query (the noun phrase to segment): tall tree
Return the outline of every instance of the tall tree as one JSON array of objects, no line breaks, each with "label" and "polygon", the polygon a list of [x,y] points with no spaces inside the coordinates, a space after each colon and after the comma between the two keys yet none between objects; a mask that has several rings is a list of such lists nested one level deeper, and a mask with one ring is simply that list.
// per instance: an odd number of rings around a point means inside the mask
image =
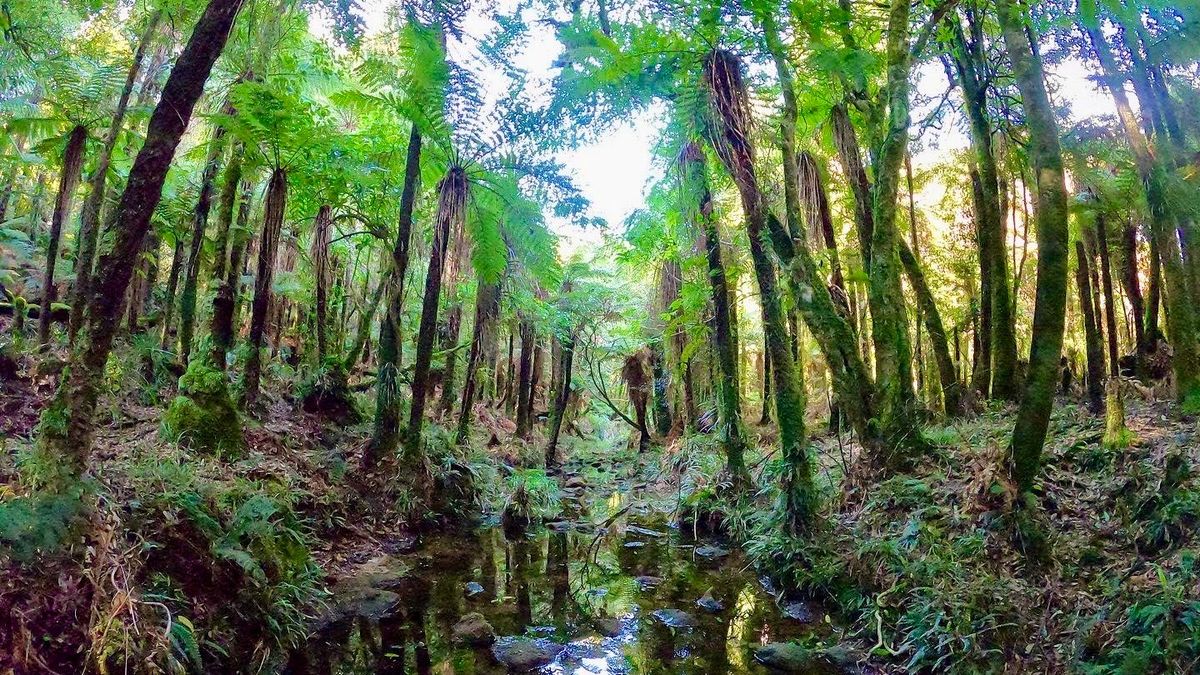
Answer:
[{"label": "tall tree", "polygon": [[91,278],[100,226],[101,213],[107,190],[107,180],[112,157],[127,110],[129,101],[147,52],[152,42],[162,15],[161,10],[154,10],[148,19],[138,42],[101,149],[97,157],[90,183],[90,191],[82,208],[75,266],[75,280],[72,287],[69,335],[73,343],[81,323],[91,284]]},{"label": "tall tree", "polygon": [[67,136],[62,157],[58,190],[51,222],[42,287],[42,295],[38,329],[38,345],[44,349],[49,346],[51,318],[57,297],[55,276],[61,235],[63,226],[70,214],[74,193],[80,179],[88,130],[83,125],[75,125]]},{"label": "tall tree", "polygon": [[1022,495],[1031,492],[1038,474],[1059,372],[1064,324],[1068,261],[1067,196],[1058,127],[1045,85],[1041,59],[1033,52],[1024,10],[1012,0],[997,0],[996,7],[1002,34],[1020,93],[1029,135],[1029,152],[1036,180],[1035,214],[1038,237],[1038,256],[1036,294],[1028,372],[1009,450],[1009,471]]},{"label": "tall tree", "polygon": [[272,286],[279,244],[286,207],[288,189],[287,170],[277,166],[272,172],[268,185],[264,208],[263,221],[258,247],[258,254],[248,339],[250,350],[246,363],[243,379],[243,404],[246,409],[254,409],[258,403],[262,365],[262,350],[264,345],[268,316],[272,299]]},{"label": "tall tree", "polygon": [[84,343],[74,350],[55,402],[43,415],[43,444],[63,459],[64,479],[69,480],[80,475],[86,468],[91,451],[95,411],[101,378],[118,324],[137,253],[141,250],[153,211],[161,198],[163,183],[177,147],[214,64],[223,49],[241,4],[241,0],[211,0],[204,10],[165,84],[162,95],[150,118],[145,141],[135,160],[114,216],[114,240],[111,250],[99,259],[97,282],[92,289],[86,316]]}]

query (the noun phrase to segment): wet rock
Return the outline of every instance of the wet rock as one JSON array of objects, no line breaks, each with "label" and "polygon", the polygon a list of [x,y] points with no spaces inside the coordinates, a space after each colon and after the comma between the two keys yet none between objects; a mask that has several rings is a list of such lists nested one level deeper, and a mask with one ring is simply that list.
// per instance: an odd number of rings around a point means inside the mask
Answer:
[{"label": "wet rock", "polygon": [[493,628],[483,615],[477,612],[472,612],[462,617],[452,628],[452,637],[454,642],[467,645],[471,647],[484,647],[492,645],[497,640]]},{"label": "wet rock", "polygon": [[646,542],[640,541],[628,541],[623,544],[623,547],[629,549],[637,549],[645,547]]},{"label": "wet rock", "polygon": [[709,612],[714,613],[721,612],[724,608],[723,603],[713,597],[711,587],[704,594],[696,603],[699,607]]},{"label": "wet rock", "polygon": [[634,525],[630,525],[626,528],[629,533],[635,533],[644,536],[655,538],[662,538],[667,536],[665,532],[650,529]]},{"label": "wet rock", "polygon": [[694,616],[684,611],[676,609],[660,609],[652,612],[653,616],[665,625],[672,628],[687,628],[696,626],[697,622]]},{"label": "wet rock", "polygon": [[616,617],[600,617],[594,620],[595,626],[600,633],[607,637],[614,637],[618,635],[622,632],[623,626],[621,619]]},{"label": "wet rock", "polygon": [[389,615],[399,603],[401,597],[396,593],[364,585],[350,584],[342,584],[335,588],[327,613],[316,622],[318,629],[343,621],[357,617],[376,619]]},{"label": "wet rock", "polygon": [[480,583],[473,581],[465,583],[465,590],[467,597],[473,597],[478,595],[484,593],[485,589]]},{"label": "wet rock", "polygon": [[497,641],[492,648],[492,653],[496,660],[511,670],[519,672],[527,672],[552,663],[563,650],[564,646],[545,639],[532,639],[516,637],[505,637]]},{"label": "wet rock", "polygon": [[696,548],[694,552],[696,556],[708,560],[714,560],[722,558],[728,555],[729,551],[713,545],[707,545]]},{"label": "wet rock", "polygon": [[577,489],[587,487],[587,482],[581,475],[572,475],[564,482],[564,487],[570,489]]},{"label": "wet rock", "polygon": [[416,535],[406,534],[396,536],[386,539],[381,543],[381,547],[384,552],[388,554],[399,554],[410,553],[416,550],[419,544],[419,539]]},{"label": "wet rock", "polygon": [[810,603],[799,601],[786,603],[781,609],[781,613],[785,617],[803,623],[811,623],[819,619],[819,614]]},{"label": "wet rock", "polygon": [[861,656],[854,651],[841,647],[835,647],[827,649],[811,649],[792,643],[770,643],[755,650],[754,657],[758,662],[775,671],[790,673],[802,673],[806,675],[834,675],[861,672],[857,664]]},{"label": "wet rock", "polygon": [[634,580],[642,590],[648,590],[656,587],[662,583],[662,578],[651,576],[639,576],[634,578]]}]

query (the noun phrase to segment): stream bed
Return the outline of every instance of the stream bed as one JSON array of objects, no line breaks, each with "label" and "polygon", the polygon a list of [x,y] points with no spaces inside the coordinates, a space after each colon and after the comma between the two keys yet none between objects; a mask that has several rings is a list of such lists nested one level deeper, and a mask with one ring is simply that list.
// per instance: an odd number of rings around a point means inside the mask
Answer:
[{"label": "stream bed", "polygon": [[622,506],[624,495],[612,494],[608,511],[620,515],[598,520],[581,517],[523,533],[505,533],[498,523],[486,523],[475,531],[426,537],[409,553],[390,555],[366,563],[354,576],[335,585],[329,613],[308,643],[291,657],[286,672],[298,675],[403,674],[457,674],[529,672],[583,675],[662,673],[704,674],[789,672],[812,673],[856,672],[831,658],[800,655],[788,643],[836,642],[836,632],[822,608],[811,603],[780,600],[769,581],[757,577],[742,554],[721,540],[697,539],[670,527],[666,514],[647,508]]}]

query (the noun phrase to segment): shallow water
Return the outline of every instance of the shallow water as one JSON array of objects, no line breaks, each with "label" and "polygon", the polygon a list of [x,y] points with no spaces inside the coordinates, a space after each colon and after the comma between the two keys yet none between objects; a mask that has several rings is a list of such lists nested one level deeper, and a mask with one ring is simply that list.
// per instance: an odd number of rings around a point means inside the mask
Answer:
[{"label": "shallow water", "polygon": [[[667,526],[666,516],[634,509],[605,528],[596,528],[588,517],[509,538],[497,524],[466,534],[427,539],[415,553],[387,558],[360,582],[343,583],[337,592],[352,596],[337,619],[327,624],[292,660],[287,671],[301,675],[388,673],[508,673],[489,648],[474,649],[452,642],[452,627],[466,614],[479,611],[493,627],[502,645],[513,635],[566,646],[553,662],[534,672],[579,675],[634,673],[769,673],[754,660],[753,649],[768,642],[807,641],[830,632],[820,608],[801,604],[788,606],[787,618],[770,591],[770,584],[757,578],[741,554],[719,541],[696,540]],[[814,666],[814,673],[828,670]]]}]

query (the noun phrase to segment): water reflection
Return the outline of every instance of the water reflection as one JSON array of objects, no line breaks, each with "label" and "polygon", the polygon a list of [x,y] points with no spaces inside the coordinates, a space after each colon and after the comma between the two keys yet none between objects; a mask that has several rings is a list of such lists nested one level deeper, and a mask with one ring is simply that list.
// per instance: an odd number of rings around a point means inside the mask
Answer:
[{"label": "water reflection", "polygon": [[[392,561],[408,571],[384,590],[395,595],[395,602],[380,615],[345,609],[292,657],[287,671],[296,675],[419,674],[482,674],[507,672],[490,650],[453,643],[453,625],[469,613],[479,612],[500,636],[525,636],[566,646],[540,673],[599,675],[634,673],[766,673],[753,659],[752,651],[768,634],[773,641],[803,637],[812,628],[780,616],[775,605],[736,552],[713,562],[697,561],[696,548],[707,542],[689,542],[667,527],[663,517],[636,517],[626,522],[615,521],[598,533],[574,526],[567,531],[541,531],[509,540],[499,528],[430,540],[417,552]],[[619,494],[613,498],[597,521],[622,510],[624,503]],[[696,606],[703,597],[708,609]]]}]

